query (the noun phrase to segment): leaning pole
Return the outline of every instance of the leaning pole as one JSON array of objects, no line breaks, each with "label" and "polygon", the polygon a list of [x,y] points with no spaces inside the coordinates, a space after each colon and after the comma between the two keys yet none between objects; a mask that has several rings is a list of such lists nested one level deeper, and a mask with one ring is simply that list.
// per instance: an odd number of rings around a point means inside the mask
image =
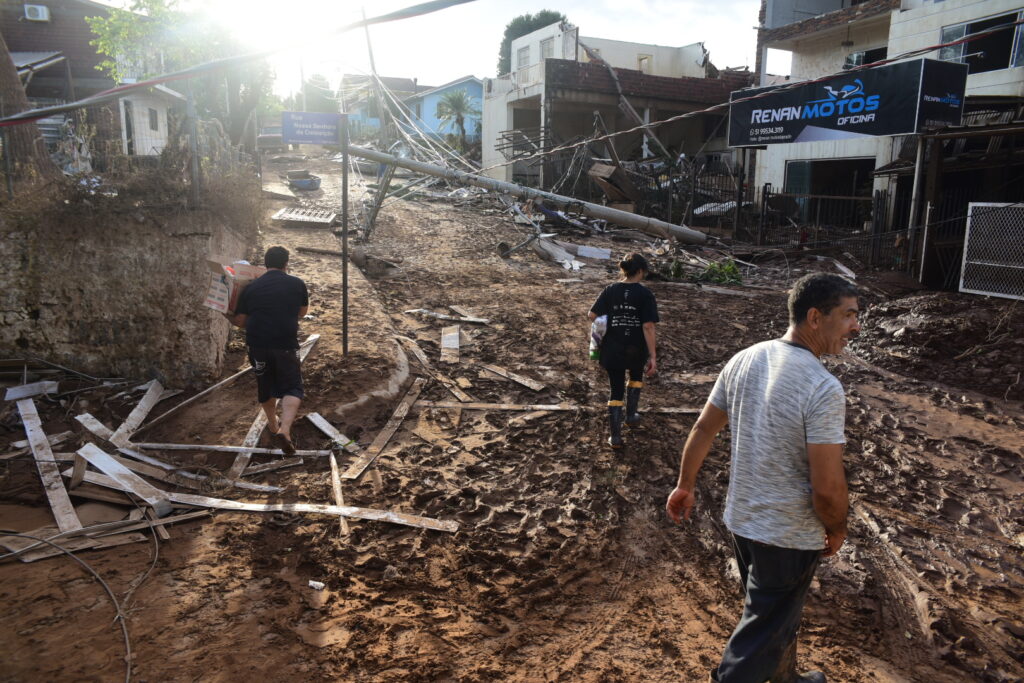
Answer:
[{"label": "leaning pole", "polygon": [[708,237],[703,233],[686,227],[588,202],[478,175],[463,172],[350,145],[348,151],[350,155],[407,169],[415,172],[447,179],[457,183],[479,187],[524,199],[540,199],[561,209],[578,211],[592,218],[604,220],[625,227],[633,228],[656,237],[666,239],[671,238],[687,244],[705,244]]}]

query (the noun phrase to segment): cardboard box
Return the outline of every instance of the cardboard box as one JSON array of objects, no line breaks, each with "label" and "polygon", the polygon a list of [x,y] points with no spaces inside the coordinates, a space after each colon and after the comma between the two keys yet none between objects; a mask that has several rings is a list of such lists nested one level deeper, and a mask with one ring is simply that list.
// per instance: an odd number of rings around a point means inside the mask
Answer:
[{"label": "cardboard box", "polygon": [[253,280],[265,273],[267,269],[261,266],[255,266],[241,262],[227,265],[222,264],[217,261],[209,260],[207,262],[210,273],[210,283],[204,306],[222,313],[233,313],[237,305],[238,298],[244,288]]}]

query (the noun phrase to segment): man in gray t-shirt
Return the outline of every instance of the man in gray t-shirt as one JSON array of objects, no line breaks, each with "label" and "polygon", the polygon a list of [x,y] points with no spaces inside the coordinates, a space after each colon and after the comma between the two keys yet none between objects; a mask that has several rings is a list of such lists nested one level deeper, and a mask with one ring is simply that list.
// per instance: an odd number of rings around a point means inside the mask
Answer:
[{"label": "man in gray t-shirt", "polygon": [[678,482],[667,502],[667,514],[677,524],[692,512],[697,474],[716,436],[727,424],[731,425],[730,480],[724,518],[733,540],[746,595],[743,614],[711,679],[723,683],[782,683],[826,681],[822,672],[796,674],[796,635],[807,591],[820,557],[836,554],[845,539],[848,502],[843,460],[845,401],[842,385],[821,365],[820,356],[841,353],[847,342],[859,332],[857,290],[851,282],[833,274],[812,274],[795,282],[789,298],[790,326],[783,338],[759,343],[736,354],[725,366],[684,446]]}]

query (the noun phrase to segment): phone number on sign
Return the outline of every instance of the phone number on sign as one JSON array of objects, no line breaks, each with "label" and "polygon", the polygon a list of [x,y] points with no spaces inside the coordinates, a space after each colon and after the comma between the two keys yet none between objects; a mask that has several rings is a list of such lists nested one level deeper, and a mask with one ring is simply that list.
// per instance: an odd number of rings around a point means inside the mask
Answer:
[{"label": "phone number on sign", "polygon": [[778,127],[752,128],[748,131],[750,136],[768,135],[782,133],[784,128],[780,126]]}]

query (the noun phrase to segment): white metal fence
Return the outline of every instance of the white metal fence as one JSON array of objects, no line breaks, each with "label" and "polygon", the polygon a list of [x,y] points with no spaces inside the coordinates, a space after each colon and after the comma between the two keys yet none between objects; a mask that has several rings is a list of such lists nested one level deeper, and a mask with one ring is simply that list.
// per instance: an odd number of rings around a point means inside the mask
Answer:
[{"label": "white metal fence", "polygon": [[969,206],[960,285],[959,290],[963,292],[1018,299],[1024,299],[1024,205],[1017,203],[1003,203],[971,202]]}]

